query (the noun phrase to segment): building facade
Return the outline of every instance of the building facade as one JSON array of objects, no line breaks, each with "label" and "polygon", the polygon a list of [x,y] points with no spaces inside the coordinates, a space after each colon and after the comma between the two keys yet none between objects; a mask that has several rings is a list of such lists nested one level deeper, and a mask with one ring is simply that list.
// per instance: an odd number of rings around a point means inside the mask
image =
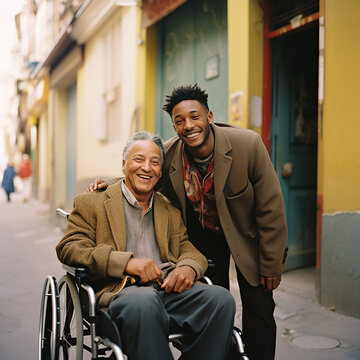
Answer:
[{"label": "building facade", "polygon": [[[50,201],[52,209],[61,206],[70,207],[73,196],[84,189],[96,177],[106,178],[121,175],[122,148],[127,138],[136,130],[143,129],[157,133],[166,139],[174,135],[170,118],[161,110],[164,98],[175,86],[197,83],[209,93],[209,102],[215,121],[228,122],[252,129],[260,134],[268,150],[281,184],[285,200],[289,233],[288,270],[311,266],[317,269],[318,300],[325,306],[333,306],[342,313],[360,317],[360,265],[355,256],[359,253],[359,229],[360,193],[357,188],[360,169],[356,136],[358,132],[357,85],[360,79],[358,67],[360,51],[357,45],[360,29],[356,16],[360,10],[358,0],[229,0],[57,1],[33,1],[44,9],[36,13],[52,24],[47,39],[53,37],[44,54],[36,49],[36,58],[27,57],[35,64],[29,76],[29,87],[22,111],[30,128],[31,145],[37,165],[38,198]],[[30,43],[34,50],[37,42]]]},{"label": "building facade", "polygon": [[[360,27],[354,18],[360,6],[356,0],[341,1],[325,0],[288,1],[226,0],[151,1],[143,0],[143,42],[139,51],[142,68],[137,94],[142,110],[140,116],[142,127],[158,133],[166,139],[174,135],[170,118],[160,110],[166,96],[174,86],[197,83],[209,93],[209,103],[216,121],[230,122],[259,132],[267,147],[282,186],[286,207],[289,232],[288,244],[289,248],[288,270],[316,265],[318,277],[318,298],[323,305],[336,307],[342,313],[359,316],[360,286],[359,276],[360,268],[355,259],[355,254],[359,253],[357,237],[359,222],[360,192],[355,188],[360,169],[357,159],[357,142],[345,140],[351,128],[356,135],[358,129],[355,87],[359,76],[355,63],[359,60],[358,47],[354,46],[360,32]],[[345,193],[339,194],[340,187]]]},{"label": "building facade", "polygon": [[34,196],[38,199],[49,203],[52,210],[59,206],[71,209],[73,197],[78,193],[85,190],[87,184],[96,176],[118,176],[121,172],[121,150],[132,129],[131,124],[136,124],[137,111],[135,102],[137,33],[137,24],[140,11],[136,2],[108,0],[93,1],[75,0],[69,1],[51,0],[27,1],[22,14],[22,24],[33,24],[31,32],[22,31],[29,39],[23,47],[25,61],[33,65],[28,68],[27,89],[21,96],[21,108],[28,132],[26,139],[30,149],[35,170],[34,183]]},{"label": "building facade", "polygon": [[358,94],[357,85],[360,80],[360,73],[358,65],[360,58],[360,49],[357,45],[360,34],[360,28],[356,15],[360,10],[360,3],[354,0],[342,1],[323,0],[320,4],[321,18],[320,29],[319,94],[319,104],[318,191],[318,207],[321,211],[321,224],[319,219],[318,253],[320,266],[320,302],[327,306],[334,306],[340,312],[360,317],[360,268],[358,257],[360,250],[359,234],[360,220],[360,192],[358,188],[358,180],[360,176],[360,166],[358,158],[360,147],[357,137],[360,128],[357,102]]}]

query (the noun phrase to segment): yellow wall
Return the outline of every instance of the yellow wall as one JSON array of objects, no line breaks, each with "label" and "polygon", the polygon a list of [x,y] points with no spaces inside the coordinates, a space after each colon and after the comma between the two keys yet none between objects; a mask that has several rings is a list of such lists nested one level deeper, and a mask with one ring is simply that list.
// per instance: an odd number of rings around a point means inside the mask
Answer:
[{"label": "yellow wall", "polygon": [[[228,41],[229,63],[229,77],[228,81],[229,87],[229,121],[244,127],[249,127],[250,123],[250,104],[252,95],[262,97],[263,63],[263,11],[257,0],[246,0],[242,1],[234,0],[228,0]],[[241,106],[241,118],[235,121],[232,116],[232,109],[230,100],[231,94],[238,92],[242,91]],[[254,129],[259,131],[261,129]]]},{"label": "yellow wall", "polygon": [[156,25],[146,28],[141,28],[142,9],[138,8],[137,18],[138,20],[138,35],[137,60],[136,83],[136,98],[140,121],[140,129],[155,133],[156,123],[155,119],[156,109],[156,71],[157,49],[157,36]]},{"label": "yellow wall", "polygon": [[55,191],[53,191],[51,205],[53,209],[60,205],[64,205],[66,201],[66,175],[65,171],[66,167],[66,116],[67,106],[66,91],[55,91],[51,90],[50,92],[49,109],[54,116],[53,123],[53,151],[55,158],[54,157],[53,179],[52,186]]},{"label": "yellow wall", "polygon": [[146,32],[146,52],[145,57],[146,71],[145,84],[144,88],[145,92],[144,96],[145,98],[145,112],[144,127],[146,130],[155,133],[156,123],[155,117],[156,111],[156,72],[157,50],[157,36],[156,25],[153,26],[148,28]]},{"label": "yellow wall", "polygon": [[38,131],[38,144],[39,148],[38,157],[38,171],[39,176],[38,191],[38,199],[44,202],[48,200],[47,196],[49,190],[47,182],[48,170],[47,166],[49,162],[48,159],[49,154],[48,151],[48,145],[47,141],[48,133],[48,119],[46,113],[43,113],[39,120]]},{"label": "yellow wall", "polygon": [[30,126],[35,127],[37,126],[37,137],[36,141],[38,149],[37,158],[37,179],[35,179],[34,184],[38,186],[37,195],[38,200],[45,202],[50,200],[50,194],[52,174],[52,135],[49,117],[48,101],[49,85],[49,78],[47,76],[42,78],[33,89],[30,95],[30,102],[28,99],[28,122]]},{"label": "yellow wall", "polygon": [[[244,127],[247,127],[248,123],[248,104],[249,94],[248,89],[249,85],[248,81],[249,67],[249,1],[228,0],[228,48],[229,64],[228,71],[229,77],[228,81],[229,109],[229,121]],[[234,120],[232,116],[232,109],[230,101],[231,95],[240,91],[242,92],[241,103],[241,111],[240,109],[241,116],[239,120]]]},{"label": "yellow wall", "polygon": [[144,88],[145,81],[144,80],[146,75],[145,71],[146,61],[146,29],[142,29],[141,24],[142,15],[142,11],[141,7],[137,7],[136,13],[137,21],[137,31],[136,29],[137,37],[137,54],[136,77],[136,93],[135,93],[139,119],[139,124],[140,128],[144,128],[144,123],[146,118],[144,114],[144,104],[146,98]]},{"label": "yellow wall", "polygon": [[261,127],[256,127],[251,124],[251,111],[250,107],[251,99],[253,96],[262,98],[263,88],[263,50],[264,46],[263,42],[264,34],[264,29],[263,22],[264,14],[263,10],[259,4],[259,1],[250,0],[249,29],[249,74],[248,72],[249,80],[249,116],[248,114],[249,121],[249,127],[258,132],[261,133]]},{"label": "yellow wall", "polygon": [[360,5],[359,0],[325,0],[325,84],[323,130],[323,169],[324,173],[323,180],[324,212],[331,213],[338,211],[360,211],[360,192],[359,188],[360,170],[360,143],[359,139],[360,131],[359,98],[360,68],[360,49],[359,45],[360,29],[359,21]]}]

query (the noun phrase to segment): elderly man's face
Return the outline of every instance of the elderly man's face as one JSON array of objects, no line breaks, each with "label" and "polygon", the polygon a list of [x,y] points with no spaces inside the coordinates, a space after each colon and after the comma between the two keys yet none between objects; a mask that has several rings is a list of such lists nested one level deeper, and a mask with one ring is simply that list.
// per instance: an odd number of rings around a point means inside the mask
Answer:
[{"label": "elderly man's face", "polygon": [[153,142],[149,140],[137,140],[131,147],[127,157],[123,162],[123,171],[125,175],[125,183],[135,197],[139,196],[143,197],[148,195],[150,196],[156,184],[159,180],[161,176],[161,152],[159,147]]}]

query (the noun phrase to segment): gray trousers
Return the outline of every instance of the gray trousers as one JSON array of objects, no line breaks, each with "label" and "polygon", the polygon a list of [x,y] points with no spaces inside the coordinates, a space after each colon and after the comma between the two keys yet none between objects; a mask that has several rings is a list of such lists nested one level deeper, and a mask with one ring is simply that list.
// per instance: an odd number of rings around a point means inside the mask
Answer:
[{"label": "gray trousers", "polygon": [[229,351],[236,307],[235,302],[230,292],[220,286],[212,285],[195,284],[192,288],[180,294],[176,293],[167,294],[163,291],[158,291],[151,287],[145,287],[131,286],[124,289],[114,298],[109,307],[109,314],[119,327],[123,350],[131,360],[144,360],[148,359],[161,360],[173,359],[168,342],[168,333],[180,332],[189,335],[183,345],[181,359],[193,360],[210,359],[219,360],[226,359]]}]

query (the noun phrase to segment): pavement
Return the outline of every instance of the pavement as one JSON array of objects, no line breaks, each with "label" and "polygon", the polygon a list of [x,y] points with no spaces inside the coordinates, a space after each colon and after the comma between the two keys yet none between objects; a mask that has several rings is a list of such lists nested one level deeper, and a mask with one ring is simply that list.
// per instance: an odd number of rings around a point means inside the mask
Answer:
[{"label": "pavement", "polygon": [[[338,313],[335,308],[326,308],[320,305],[316,298],[316,272],[315,267],[289,271],[283,274],[280,286],[274,291],[275,309],[275,316],[277,327],[276,360],[350,360],[360,359],[360,319]],[[231,290],[237,304],[237,310],[235,324],[241,328],[241,302],[233,265],[230,270]]]},{"label": "pavement", "polygon": [[[61,238],[66,222],[50,213],[47,205],[34,200],[22,204],[20,194],[13,194],[13,202],[8,204],[2,191],[0,195],[0,269],[1,273],[0,282],[0,360],[24,360],[36,358],[38,320],[42,287],[45,277],[49,274],[59,278],[63,272],[56,258],[54,247]],[[314,268],[305,268],[284,273],[279,287],[274,293],[276,305],[275,315],[278,329],[276,360],[360,360],[360,319],[340,314],[334,309],[324,308],[317,302],[315,284],[316,273]],[[230,271],[231,291],[237,303],[237,311],[235,324],[241,328],[241,302],[234,271],[232,267]]]}]

